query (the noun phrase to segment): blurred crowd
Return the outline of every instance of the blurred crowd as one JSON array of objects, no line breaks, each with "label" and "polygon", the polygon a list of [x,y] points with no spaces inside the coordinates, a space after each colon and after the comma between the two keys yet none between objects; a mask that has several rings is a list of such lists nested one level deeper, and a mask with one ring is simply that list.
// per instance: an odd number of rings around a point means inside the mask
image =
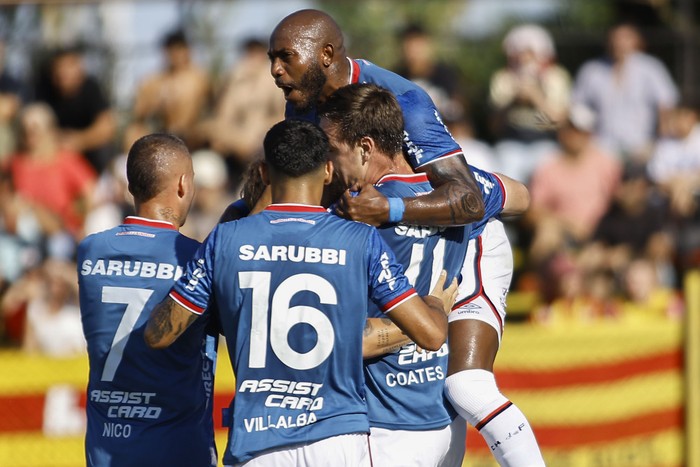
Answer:
[{"label": "blurred crowd", "polygon": [[[472,165],[505,174],[529,185],[532,207],[524,217],[506,221],[516,259],[516,272],[511,294],[535,296],[534,304],[525,311],[527,319],[542,325],[606,320],[623,322],[680,318],[684,308],[680,289],[683,272],[700,264],[700,129],[695,103],[683,100],[670,73],[659,59],[646,53],[640,31],[628,23],[615,26],[608,32],[606,56],[592,57],[577,70],[567,70],[557,62],[556,46],[549,32],[536,24],[515,25],[503,39],[504,67],[492,73],[488,93],[488,135],[476,135],[463,77],[454,65],[441,60],[433,37],[419,24],[411,24],[400,33],[400,59],[394,64],[380,64],[420,84],[429,92]],[[31,81],[12,76],[3,67],[3,47],[0,43],[0,320],[1,343],[57,357],[84,352],[76,294],[75,247],[84,236],[119,224],[132,209],[125,177],[125,154],[133,141],[145,134],[158,131],[173,133],[184,139],[192,151],[198,190],[184,233],[202,241],[229,203],[239,198],[242,174],[260,152],[264,133],[284,116],[284,98],[270,77],[266,40],[252,38],[241,44],[242,55],[224,79],[217,79],[198,63],[186,34],[178,29],[162,39],[163,68],[140,82],[126,119],[119,118],[99,80],[86,72],[83,49],[63,47],[50,55]]]}]

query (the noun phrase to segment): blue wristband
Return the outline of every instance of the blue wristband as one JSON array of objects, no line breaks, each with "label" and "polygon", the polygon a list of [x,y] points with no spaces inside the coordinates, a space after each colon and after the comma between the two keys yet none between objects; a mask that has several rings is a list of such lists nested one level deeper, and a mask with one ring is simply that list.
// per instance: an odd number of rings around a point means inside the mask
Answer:
[{"label": "blue wristband", "polygon": [[396,223],[400,222],[403,218],[404,213],[405,209],[405,205],[402,198],[388,198],[389,206],[389,223]]}]

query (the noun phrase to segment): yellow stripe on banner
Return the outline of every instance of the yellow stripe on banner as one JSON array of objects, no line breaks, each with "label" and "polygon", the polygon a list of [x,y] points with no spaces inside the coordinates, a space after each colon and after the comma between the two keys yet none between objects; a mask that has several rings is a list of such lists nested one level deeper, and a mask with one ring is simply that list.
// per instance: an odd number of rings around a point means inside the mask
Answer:
[{"label": "yellow stripe on banner", "polygon": [[638,358],[678,349],[682,346],[682,327],[680,322],[662,320],[632,324],[606,323],[560,327],[547,327],[531,325],[516,325],[506,326],[502,346],[496,360],[496,372],[501,368],[545,370],[615,362],[632,358]]},{"label": "yellow stripe on banner", "polygon": [[39,434],[31,435],[6,435],[0,436],[0,466],[7,467],[85,467],[84,442],[84,437],[45,437]]},{"label": "yellow stripe on banner", "polygon": [[609,384],[531,391],[520,391],[512,390],[506,391],[506,396],[517,405],[527,416],[532,425],[580,425],[602,423],[622,420],[636,416],[665,410],[680,409],[683,405],[683,382],[681,373],[671,371],[633,378]]},{"label": "yellow stripe on banner", "polygon": [[[683,466],[683,438],[681,432],[667,432],[657,435],[631,438],[624,441],[590,447],[567,450],[543,450],[543,456],[548,467],[678,467]],[[467,453],[462,467],[499,467],[488,450],[481,450]]]},{"label": "yellow stripe on banner", "polygon": [[1,351],[0,359],[0,395],[23,394],[35,392],[44,392],[47,388],[60,384],[67,384],[79,387],[85,387],[88,379],[88,361],[87,356],[66,359],[50,358],[39,356],[27,355],[19,351]]}]

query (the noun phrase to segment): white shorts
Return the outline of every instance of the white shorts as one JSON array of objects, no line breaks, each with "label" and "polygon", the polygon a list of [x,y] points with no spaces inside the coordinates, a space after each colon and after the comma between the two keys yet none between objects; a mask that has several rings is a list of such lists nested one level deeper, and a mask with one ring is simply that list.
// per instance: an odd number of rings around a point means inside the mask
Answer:
[{"label": "white shorts", "polygon": [[506,299],[513,273],[513,259],[511,247],[502,222],[496,219],[491,219],[486,225],[484,231],[474,239],[470,240],[461,274],[462,280],[459,286],[458,297],[452,312],[448,316],[448,322],[464,319],[475,319],[485,322],[493,327],[497,332],[500,341],[502,335],[506,311]]},{"label": "white shorts", "polygon": [[270,450],[242,464],[236,464],[236,467],[268,467],[272,466],[345,467],[372,467],[369,448],[369,437],[365,432],[335,436],[305,445],[298,445]]},{"label": "white shorts", "polygon": [[449,427],[451,439],[450,440],[450,445],[447,453],[439,465],[441,467],[461,467],[463,463],[466,449],[467,423],[461,416],[457,416]]},{"label": "white shorts", "polygon": [[451,442],[451,425],[439,429],[419,431],[395,430],[373,427],[371,428],[370,447],[373,465],[379,467],[437,467],[442,463],[449,450]]}]

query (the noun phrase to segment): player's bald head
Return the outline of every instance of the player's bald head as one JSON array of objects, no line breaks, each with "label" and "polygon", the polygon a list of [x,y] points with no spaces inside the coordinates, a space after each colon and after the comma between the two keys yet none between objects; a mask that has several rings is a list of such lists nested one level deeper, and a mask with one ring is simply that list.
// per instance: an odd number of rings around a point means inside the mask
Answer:
[{"label": "player's bald head", "polygon": [[158,195],[167,186],[170,181],[178,179],[182,174],[192,172],[192,161],[188,148],[182,140],[174,135],[157,133],[148,135],[138,139],[129,150],[126,167],[128,184],[128,188],[137,203],[142,203],[150,200]]},{"label": "player's bald head", "polygon": [[326,13],[319,10],[311,9],[305,9],[294,12],[283,19],[275,28],[271,36],[271,43],[276,39],[290,39],[310,42],[313,46],[323,47],[327,44],[331,44],[337,50],[343,49],[343,37],[342,32],[339,26],[331,16]]}]

